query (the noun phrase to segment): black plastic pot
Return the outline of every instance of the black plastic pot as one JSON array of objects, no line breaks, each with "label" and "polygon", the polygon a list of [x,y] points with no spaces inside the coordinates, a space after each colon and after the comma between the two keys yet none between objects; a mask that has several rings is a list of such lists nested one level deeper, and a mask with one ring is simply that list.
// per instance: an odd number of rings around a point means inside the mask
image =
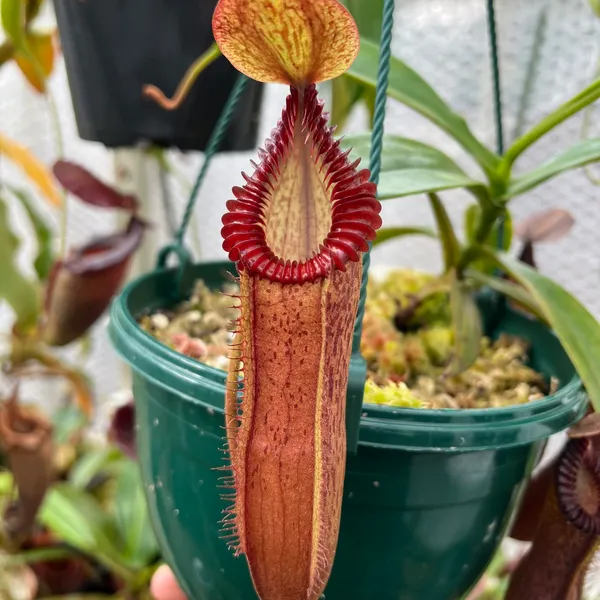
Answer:
[{"label": "black plastic pot", "polygon": [[[187,69],[213,42],[211,22],[216,0],[54,0],[55,8],[79,134],[83,139],[100,142],[109,147],[126,147],[145,142],[165,147],[177,147],[184,150],[204,150],[211,132],[235,82],[238,73],[222,56],[204,71],[179,110],[168,112],[141,94],[144,84],[154,84],[170,96],[174,92]],[[263,85],[251,81],[238,107],[221,147],[221,151],[239,151],[255,148]]]}]

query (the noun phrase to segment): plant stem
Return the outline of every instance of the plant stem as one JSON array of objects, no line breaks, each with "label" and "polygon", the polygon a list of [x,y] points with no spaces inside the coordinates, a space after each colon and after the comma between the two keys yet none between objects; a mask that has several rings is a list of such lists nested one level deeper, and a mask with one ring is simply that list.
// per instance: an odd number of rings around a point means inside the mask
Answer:
[{"label": "plant stem", "polygon": [[503,206],[492,201],[488,204],[481,206],[482,211],[481,218],[475,233],[475,239],[474,243],[466,247],[461,253],[457,269],[457,277],[461,278],[465,270],[471,262],[479,258],[478,247],[485,244],[491,233],[496,222],[503,217],[505,210]]},{"label": "plant stem", "polygon": [[145,95],[153,99],[164,108],[168,110],[173,110],[179,107],[187,96],[191,88],[200,74],[222,54],[215,41],[210,48],[202,54],[190,67],[184,76],[178,88],[172,98],[167,98],[162,91],[155,86],[151,85],[145,85],[143,92]]}]

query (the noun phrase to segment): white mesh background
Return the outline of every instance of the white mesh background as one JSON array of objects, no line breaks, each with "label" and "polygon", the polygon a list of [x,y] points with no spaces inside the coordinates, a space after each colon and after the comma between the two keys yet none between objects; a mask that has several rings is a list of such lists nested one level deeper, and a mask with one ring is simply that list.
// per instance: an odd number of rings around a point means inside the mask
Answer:
[{"label": "white mesh background", "polygon": [[[592,80],[600,48],[600,24],[584,0],[497,0],[506,139],[513,138],[520,111],[526,128]],[[494,139],[492,96],[485,0],[398,0],[396,11],[394,53],[416,69],[456,111],[464,115],[476,135],[493,147]],[[578,220],[572,234],[560,243],[539,247],[538,257],[542,270],[564,284],[600,317],[599,243],[595,232],[600,219],[599,190],[588,181],[581,170],[560,177],[515,200],[512,206],[516,219],[544,207],[559,206],[569,209]],[[98,175],[111,179],[139,190],[155,226],[136,264],[137,272],[152,266],[156,249],[167,239],[168,223],[162,208],[158,172],[153,161],[121,151],[118,156],[97,144],[81,141],[77,136],[63,63],[56,70],[51,87],[60,118],[66,156],[84,164]],[[29,147],[49,165],[56,156],[55,138],[45,101],[31,92],[13,65],[0,70],[0,130]],[[196,211],[196,235],[200,240],[202,258],[221,258],[220,219],[232,185],[241,182],[240,171],[248,168],[252,153],[217,156],[201,193]],[[456,144],[434,126],[398,103],[390,102],[386,131],[438,145],[476,176],[477,168]],[[85,361],[95,381],[99,399],[123,386],[122,372],[107,340],[104,321],[95,329],[92,355]],[[434,269],[439,266],[438,247],[429,241],[416,238],[387,244],[374,252],[373,264],[391,263]],[[580,137],[581,117],[575,117],[530,149],[518,164],[519,171],[529,169],[548,157],[576,142]],[[100,210],[85,209],[71,201],[69,219],[69,240],[72,245],[113,228],[116,218]],[[433,224],[425,196],[385,202],[384,214],[385,224]],[[279,117],[286,89],[269,86],[264,100],[261,140],[266,136]],[[199,155],[169,152],[170,158],[190,184],[202,159]],[[177,221],[183,210],[188,189],[176,177],[168,177],[169,192]],[[471,197],[461,192],[442,193],[457,224]],[[6,181],[22,184],[22,178],[6,164],[1,164],[0,174]],[[528,67],[536,36],[541,39],[533,75],[528,77]],[[359,110],[351,121],[350,132],[364,129],[364,117]],[[529,78],[531,91],[528,103],[521,110],[524,85]],[[11,317],[6,310],[0,314],[2,329],[6,332]],[[22,228],[22,217],[16,206],[12,212],[16,228]],[[31,243],[23,245],[25,258],[31,250]]]}]

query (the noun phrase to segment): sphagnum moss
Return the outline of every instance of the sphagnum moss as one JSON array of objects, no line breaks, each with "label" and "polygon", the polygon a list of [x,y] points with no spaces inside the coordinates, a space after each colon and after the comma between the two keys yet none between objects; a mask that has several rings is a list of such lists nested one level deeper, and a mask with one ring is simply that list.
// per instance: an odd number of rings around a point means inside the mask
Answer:
[{"label": "sphagnum moss", "polygon": [[[479,408],[509,406],[537,400],[556,389],[557,382],[553,380],[548,384],[542,375],[527,366],[528,344],[522,339],[504,335],[494,341],[486,337],[482,338],[480,355],[471,367],[456,375],[449,376],[445,374],[453,352],[453,333],[447,292],[434,276],[406,269],[397,269],[380,280],[372,278],[369,282],[361,348],[368,365],[368,379],[365,390],[365,402],[398,407],[421,408]],[[232,336],[228,324],[238,315],[230,295],[237,293],[237,286],[231,283],[216,291],[211,291],[199,280],[190,299],[169,310],[162,310],[140,317],[141,327],[166,345],[211,366],[227,369],[227,348]]]}]

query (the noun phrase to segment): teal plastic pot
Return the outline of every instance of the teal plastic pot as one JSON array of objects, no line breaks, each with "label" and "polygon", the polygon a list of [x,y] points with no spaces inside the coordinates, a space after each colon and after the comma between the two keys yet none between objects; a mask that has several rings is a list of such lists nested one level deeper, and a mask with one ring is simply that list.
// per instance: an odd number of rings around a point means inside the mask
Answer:
[{"label": "teal plastic pot", "polygon": [[[585,413],[587,400],[580,381],[555,336],[542,325],[504,307],[488,295],[482,301],[488,334],[515,333],[532,342],[532,366],[561,380],[562,388],[555,394],[535,403],[509,408],[459,411],[400,409],[365,405],[361,422],[358,452],[348,457],[340,538],[332,576],[325,592],[326,600],[451,600],[461,598],[479,578],[500,543],[545,439],[575,422]],[[175,270],[162,270],[133,281],[113,304],[110,334],[117,351],[132,366],[137,425],[137,445],[152,521],[165,557],[191,600],[256,600],[244,557],[234,558],[219,535],[219,521],[226,505],[220,498],[218,466],[223,462],[223,405],[225,374],[172,351],[141,330],[134,319],[141,313],[173,303],[178,280]],[[195,265],[182,285],[189,294],[194,278],[202,278],[210,286],[220,286],[229,263]]]}]

